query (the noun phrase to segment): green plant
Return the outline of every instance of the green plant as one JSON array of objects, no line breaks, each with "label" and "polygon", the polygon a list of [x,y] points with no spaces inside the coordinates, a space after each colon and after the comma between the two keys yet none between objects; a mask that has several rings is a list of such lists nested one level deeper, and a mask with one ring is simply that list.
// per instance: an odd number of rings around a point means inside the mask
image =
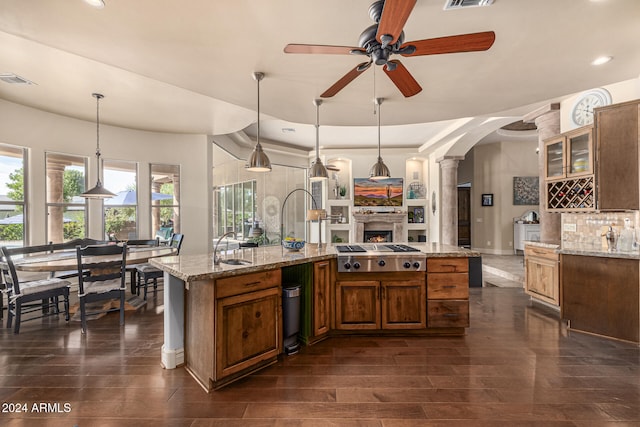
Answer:
[{"label": "green plant", "polygon": [[342,197],[346,196],[347,191],[347,187],[345,185],[341,185],[339,188],[339,195]]}]

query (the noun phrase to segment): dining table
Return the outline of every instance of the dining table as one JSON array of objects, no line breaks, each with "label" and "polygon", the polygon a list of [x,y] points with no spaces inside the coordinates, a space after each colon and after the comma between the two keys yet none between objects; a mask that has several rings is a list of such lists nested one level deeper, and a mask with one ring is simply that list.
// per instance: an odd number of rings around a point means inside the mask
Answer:
[{"label": "dining table", "polygon": [[[66,251],[55,252],[45,255],[30,257],[17,258],[13,260],[16,270],[28,272],[51,272],[77,270],[77,255],[75,250],[64,250]],[[142,264],[152,258],[173,255],[177,254],[177,248],[169,247],[127,247],[126,265]],[[104,255],[95,258],[101,261],[115,260],[119,259],[121,255]],[[87,257],[84,262],[91,262],[91,257]]]}]

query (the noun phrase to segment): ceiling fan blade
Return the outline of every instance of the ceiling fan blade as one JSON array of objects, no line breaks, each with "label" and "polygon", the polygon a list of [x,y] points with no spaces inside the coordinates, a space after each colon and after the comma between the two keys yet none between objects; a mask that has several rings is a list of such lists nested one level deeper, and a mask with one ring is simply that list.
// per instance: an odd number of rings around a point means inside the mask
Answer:
[{"label": "ceiling fan blade", "polygon": [[422,91],[422,88],[400,61],[396,60],[388,61],[395,65],[395,69],[392,71],[388,71],[386,64],[383,68],[383,70],[405,97],[410,97],[415,95]]},{"label": "ceiling fan blade", "polygon": [[357,77],[363,72],[367,70],[371,63],[364,62],[358,65],[347,73],[323,93],[319,96],[322,98],[326,98],[331,97],[335,95]]},{"label": "ceiling fan blade", "polygon": [[406,46],[412,45],[416,47],[415,52],[405,54],[401,52],[402,56],[415,56],[464,52],[488,50],[493,44],[495,40],[495,33],[491,31],[475,33],[435,38],[408,42],[403,44],[400,49]]},{"label": "ceiling fan blade", "polygon": [[347,55],[354,51],[360,51],[366,54],[366,50],[358,47],[344,46],[322,45],[298,44],[287,44],[284,49],[284,53],[303,54],[343,54]]},{"label": "ceiling fan blade", "polygon": [[[379,42],[383,43],[383,47],[395,43],[402,32],[404,26],[416,3],[416,0],[385,0],[376,36],[376,38]],[[390,36],[393,38],[383,40],[383,36]]]}]

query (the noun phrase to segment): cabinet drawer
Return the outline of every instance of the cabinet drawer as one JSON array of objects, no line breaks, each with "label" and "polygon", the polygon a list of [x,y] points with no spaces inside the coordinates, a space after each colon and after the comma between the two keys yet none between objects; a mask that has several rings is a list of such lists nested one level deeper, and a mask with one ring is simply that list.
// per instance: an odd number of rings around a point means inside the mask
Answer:
[{"label": "cabinet drawer", "polygon": [[455,273],[468,272],[468,258],[427,258],[427,273]]},{"label": "cabinet drawer", "polygon": [[272,270],[256,273],[247,274],[229,277],[216,280],[216,299],[237,295],[278,286],[281,284],[281,269]]},{"label": "cabinet drawer", "polygon": [[559,255],[555,251],[555,249],[549,248],[538,247],[538,246],[525,245],[525,251],[524,249],[525,257],[535,257],[542,258],[546,259],[550,261],[559,261]]},{"label": "cabinet drawer", "polygon": [[428,312],[427,327],[469,327],[469,306],[467,300],[437,300],[435,301],[428,301]]},{"label": "cabinet drawer", "polygon": [[469,278],[468,273],[436,273],[436,274],[427,274],[427,299],[431,300],[436,299],[467,299],[469,294],[468,290],[469,286]]}]

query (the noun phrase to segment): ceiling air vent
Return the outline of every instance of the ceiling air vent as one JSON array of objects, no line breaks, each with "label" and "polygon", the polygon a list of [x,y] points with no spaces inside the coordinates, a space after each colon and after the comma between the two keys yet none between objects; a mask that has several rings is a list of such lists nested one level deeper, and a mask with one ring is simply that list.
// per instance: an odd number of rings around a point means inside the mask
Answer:
[{"label": "ceiling air vent", "polygon": [[11,84],[22,84],[31,85],[35,84],[35,83],[31,81],[12,73],[0,73],[0,81]]},{"label": "ceiling air vent", "polygon": [[444,10],[460,9],[461,8],[471,7],[488,6],[492,4],[494,0],[446,0]]}]

